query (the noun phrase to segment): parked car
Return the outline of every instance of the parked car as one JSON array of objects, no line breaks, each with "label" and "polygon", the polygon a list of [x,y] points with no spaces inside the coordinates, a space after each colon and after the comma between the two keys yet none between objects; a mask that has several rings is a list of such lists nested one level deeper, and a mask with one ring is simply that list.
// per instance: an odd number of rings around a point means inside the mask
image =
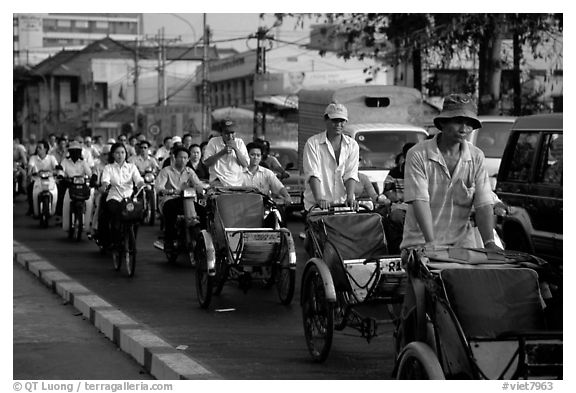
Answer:
[{"label": "parked car", "polygon": [[303,203],[304,183],[298,167],[298,154],[296,149],[288,147],[272,146],[270,149],[270,154],[276,157],[284,169],[288,172],[290,176],[282,180],[282,182],[286,188],[292,199],[293,203],[290,207],[286,209],[287,213],[295,211],[299,211],[303,209]]},{"label": "parked car", "polygon": [[511,128],[517,117],[505,116],[480,116],[478,117],[482,124],[482,128],[473,131],[469,137],[469,141],[479,148],[483,151],[486,159],[485,162],[493,191],[496,185],[496,181],[502,156],[510,133]]},{"label": "parked car", "polygon": [[498,227],[507,249],[522,251],[539,256],[557,265],[562,265],[563,230],[563,114],[543,114],[517,118],[513,126],[503,155],[495,192],[501,200],[510,206],[508,214],[499,219]]}]

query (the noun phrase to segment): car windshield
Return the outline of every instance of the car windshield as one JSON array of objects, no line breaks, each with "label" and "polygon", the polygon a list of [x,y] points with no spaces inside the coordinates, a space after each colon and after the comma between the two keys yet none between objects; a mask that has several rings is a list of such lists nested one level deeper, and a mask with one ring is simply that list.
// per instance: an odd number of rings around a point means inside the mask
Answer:
[{"label": "car windshield", "polygon": [[386,131],[384,132],[359,132],[354,136],[360,147],[360,159],[359,169],[383,169],[387,170],[392,169],[395,165],[395,158],[402,150],[403,145],[410,142],[416,143],[425,138],[425,134],[416,132],[404,131]]},{"label": "car windshield", "polygon": [[293,165],[292,169],[298,169],[298,154],[297,150],[288,148],[271,148],[271,152],[270,154],[277,158],[283,168],[286,168],[289,163],[292,163]]},{"label": "car windshield", "polygon": [[480,130],[478,130],[478,134],[476,142],[476,146],[482,150],[487,158],[501,158],[507,142],[513,123],[505,122],[484,122]]}]

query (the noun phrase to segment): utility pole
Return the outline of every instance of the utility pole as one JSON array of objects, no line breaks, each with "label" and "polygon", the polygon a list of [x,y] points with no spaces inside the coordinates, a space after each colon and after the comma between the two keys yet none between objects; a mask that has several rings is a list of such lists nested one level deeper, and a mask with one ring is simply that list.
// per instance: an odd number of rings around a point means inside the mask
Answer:
[{"label": "utility pole", "polygon": [[206,23],[206,12],[203,15],[203,52],[202,75],[202,134],[203,140],[207,140],[211,127],[210,121],[211,117],[211,107],[208,76],[209,42],[210,31],[209,27]]},{"label": "utility pole", "polygon": [[[266,74],[266,49],[264,41],[268,39],[272,39],[273,37],[267,35],[268,30],[263,27],[259,27],[256,35],[251,35],[250,38],[257,38],[256,65],[254,78],[254,82],[256,82],[260,76]],[[264,103],[254,100],[253,140],[255,140],[260,137],[265,138],[266,124],[266,108]]]},{"label": "utility pole", "polygon": [[139,68],[139,41],[136,37],[136,44],[134,54],[134,78],[133,82],[134,86],[134,126],[133,130],[135,135],[138,131],[138,123],[139,101],[138,90]]},{"label": "utility pole", "polygon": [[165,68],[166,66],[166,45],[168,41],[179,41],[179,38],[169,40],[165,40],[164,27],[162,27],[158,35],[154,37],[154,38],[158,44],[158,105],[167,106],[167,89]]}]

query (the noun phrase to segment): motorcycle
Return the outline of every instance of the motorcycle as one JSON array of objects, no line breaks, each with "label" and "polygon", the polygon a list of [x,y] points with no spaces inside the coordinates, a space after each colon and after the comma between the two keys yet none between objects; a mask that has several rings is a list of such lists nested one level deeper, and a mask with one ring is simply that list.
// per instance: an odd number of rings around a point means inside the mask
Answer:
[{"label": "motorcycle", "polygon": [[91,191],[89,185],[89,179],[84,176],[74,176],[69,182],[68,189],[70,200],[70,209],[69,216],[70,218],[68,232],[68,238],[80,241],[81,239],[84,226],[84,218],[86,211],[86,202],[91,196]]},{"label": "motorcycle", "polygon": [[199,233],[199,225],[194,223],[192,219],[193,213],[192,209],[197,199],[196,191],[192,186],[179,191],[179,198],[182,198],[184,207],[184,214],[178,215],[176,221],[176,231],[175,244],[171,245],[161,241],[154,242],[154,247],[164,252],[167,258],[169,263],[175,263],[180,254],[184,254],[188,262],[195,267],[195,262],[194,251],[196,242],[197,230]]},{"label": "motorcycle", "polygon": [[23,180],[23,176],[22,171],[23,173],[22,164],[19,162],[14,162],[13,165],[13,197],[17,197],[16,196],[23,192],[23,185],[22,187]]},{"label": "motorcycle", "polygon": [[56,208],[56,204],[58,193],[53,173],[50,171],[41,171],[34,177],[33,190],[34,212],[34,216],[40,218],[40,226],[44,228],[48,227],[50,217],[54,216]]},{"label": "motorcycle", "polygon": [[147,169],[143,176],[145,182],[148,187],[145,189],[144,202],[144,212],[143,223],[154,227],[156,213],[157,199],[156,192],[154,186],[154,182],[156,177],[151,169]]}]

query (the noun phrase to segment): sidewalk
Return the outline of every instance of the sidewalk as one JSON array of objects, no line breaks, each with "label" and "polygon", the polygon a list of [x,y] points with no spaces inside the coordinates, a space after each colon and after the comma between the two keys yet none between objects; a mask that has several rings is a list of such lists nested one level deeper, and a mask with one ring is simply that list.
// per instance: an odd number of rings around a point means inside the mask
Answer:
[{"label": "sidewalk", "polygon": [[13,379],[18,380],[59,380],[72,379],[95,380],[150,380],[154,378],[127,355],[118,350],[118,348],[82,317],[78,311],[43,286],[35,277],[28,273],[19,264],[13,263],[13,365]]},{"label": "sidewalk", "polygon": [[[14,240],[13,245],[14,269],[27,270],[58,295],[61,299],[46,290],[46,297],[51,297],[57,303],[65,302],[71,305],[72,313],[94,325],[111,343],[130,357],[155,379],[179,380],[192,379],[222,379],[219,375],[210,371],[153,333],[145,326],[132,319],[97,295],[57,269],[49,262],[45,260],[26,247]],[[68,362],[75,362],[74,355],[81,359],[90,356],[82,350],[64,351],[75,353]],[[18,310],[14,307],[14,348],[17,344],[16,325]],[[59,318],[49,323],[56,330],[60,329]],[[14,378],[17,378],[16,370],[24,365],[18,365],[15,357],[14,362]],[[34,325],[34,321],[23,321],[22,326],[29,328],[28,324]],[[18,294],[16,282],[14,288],[14,297]],[[45,333],[43,339],[47,339],[53,334]],[[72,379],[72,375],[62,376],[62,379]],[[121,379],[130,379],[122,375]],[[133,379],[144,379],[141,376]]]}]

